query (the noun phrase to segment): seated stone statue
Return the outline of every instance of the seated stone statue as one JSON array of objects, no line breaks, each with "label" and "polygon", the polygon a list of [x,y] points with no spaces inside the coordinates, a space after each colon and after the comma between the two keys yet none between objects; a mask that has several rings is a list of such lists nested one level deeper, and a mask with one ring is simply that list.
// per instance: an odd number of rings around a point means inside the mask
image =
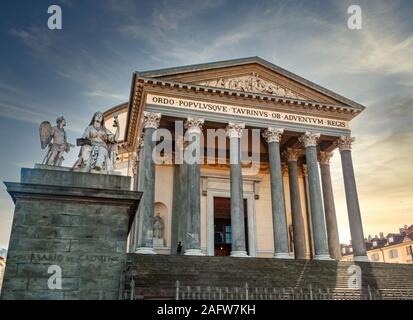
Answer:
[{"label": "seated stone statue", "polygon": [[117,116],[114,117],[114,126],[116,129],[115,135],[104,126],[104,117],[102,112],[96,112],[93,117],[89,125],[85,130],[82,138],[77,140],[77,144],[81,147],[79,158],[76,162],[73,167],[85,172],[97,172],[108,173],[113,172],[117,154],[117,143],[119,136],[119,129],[120,131],[119,122]]}]

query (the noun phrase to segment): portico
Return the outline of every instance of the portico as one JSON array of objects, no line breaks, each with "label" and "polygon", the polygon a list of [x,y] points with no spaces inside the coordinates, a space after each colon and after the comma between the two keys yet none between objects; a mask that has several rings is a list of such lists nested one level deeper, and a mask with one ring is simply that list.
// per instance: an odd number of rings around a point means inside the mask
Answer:
[{"label": "portico", "polygon": [[[361,218],[351,156],[352,139],[349,123],[364,107],[288,72],[259,58],[249,58],[210,64],[160,70],[134,74],[130,101],[126,109],[124,141],[119,153],[119,167],[126,167],[126,174],[134,175],[136,187],[143,186],[143,199],[131,232],[129,250],[139,253],[158,253],[175,254],[177,243],[182,242],[185,255],[214,255],[215,229],[214,198],[229,198],[230,212],[226,229],[232,257],[264,257],[305,259],[311,257],[322,260],[339,259],[338,232],[328,160],[334,150],[338,148],[341,156],[349,219],[355,255],[360,262],[366,256]],[[165,235],[166,247],[154,248],[151,222],[156,213],[155,203],[162,203],[166,208],[161,215],[168,225]],[[161,161],[154,159],[154,147],[161,142],[170,147],[171,153],[165,148]],[[224,134],[216,134],[215,143],[210,143],[208,130]],[[182,152],[191,154],[192,163],[181,159]],[[159,128],[171,133],[158,140]],[[105,115],[110,119],[114,111],[109,110]]]}]

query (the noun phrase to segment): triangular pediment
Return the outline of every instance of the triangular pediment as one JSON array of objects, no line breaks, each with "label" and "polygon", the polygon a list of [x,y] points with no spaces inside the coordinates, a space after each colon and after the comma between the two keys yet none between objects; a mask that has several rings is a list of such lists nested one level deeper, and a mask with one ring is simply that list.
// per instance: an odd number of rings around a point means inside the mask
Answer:
[{"label": "triangular pediment", "polygon": [[298,76],[267,61],[257,57],[246,58],[202,64],[184,66],[143,72],[139,72],[139,76],[166,80],[207,86],[232,90],[278,96],[293,99],[297,99],[336,105],[344,105],[363,110],[364,106],[337,94],[312,82]]}]

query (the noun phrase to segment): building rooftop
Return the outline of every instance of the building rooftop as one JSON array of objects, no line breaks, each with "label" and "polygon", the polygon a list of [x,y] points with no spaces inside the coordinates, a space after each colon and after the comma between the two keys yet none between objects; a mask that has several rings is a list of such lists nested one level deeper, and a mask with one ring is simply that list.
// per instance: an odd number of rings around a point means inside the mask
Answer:
[{"label": "building rooftop", "polygon": [[[399,229],[399,233],[388,233],[385,237],[383,232],[380,232],[379,236],[375,235],[373,238],[370,234],[365,240],[366,248],[367,251],[396,245],[405,242],[413,240],[413,224],[409,226],[405,225],[404,227]],[[347,255],[351,255],[353,253],[351,244],[341,244],[342,252],[343,256]]]}]

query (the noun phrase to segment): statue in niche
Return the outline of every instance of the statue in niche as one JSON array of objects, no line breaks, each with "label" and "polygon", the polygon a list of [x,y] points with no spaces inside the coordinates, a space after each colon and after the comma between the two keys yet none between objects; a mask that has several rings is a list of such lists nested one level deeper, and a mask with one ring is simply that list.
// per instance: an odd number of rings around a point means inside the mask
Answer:
[{"label": "statue in niche", "polygon": [[164,238],[164,229],[165,227],[163,219],[160,215],[160,212],[157,212],[154,218],[153,227],[153,246],[157,248],[164,248],[166,244]]},{"label": "statue in niche", "polygon": [[41,148],[44,149],[48,146],[48,151],[42,162],[42,164],[53,166],[61,166],[64,159],[63,154],[64,152],[68,153],[70,151],[70,147],[74,147],[75,146],[67,142],[66,135],[64,128],[66,124],[66,122],[63,116],[56,119],[56,126],[52,127],[49,121],[44,121],[40,124],[39,131],[40,138],[41,144]]},{"label": "statue in niche", "polygon": [[94,172],[109,173],[114,171],[115,164],[117,153],[117,146],[120,130],[119,120],[117,114],[114,115],[114,126],[117,132],[113,133],[105,127],[104,117],[102,112],[96,112],[93,116],[88,127],[85,130],[82,138],[77,139],[77,145],[81,147],[79,158],[76,162],[73,167],[85,172]]},{"label": "statue in niche", "polygon": [[154,218],[153,230],[153,234],[154,238],[163,239],[164,227],[164,223],[162,217],[160,216],[160,212],[157,212],[156,216]]}]

